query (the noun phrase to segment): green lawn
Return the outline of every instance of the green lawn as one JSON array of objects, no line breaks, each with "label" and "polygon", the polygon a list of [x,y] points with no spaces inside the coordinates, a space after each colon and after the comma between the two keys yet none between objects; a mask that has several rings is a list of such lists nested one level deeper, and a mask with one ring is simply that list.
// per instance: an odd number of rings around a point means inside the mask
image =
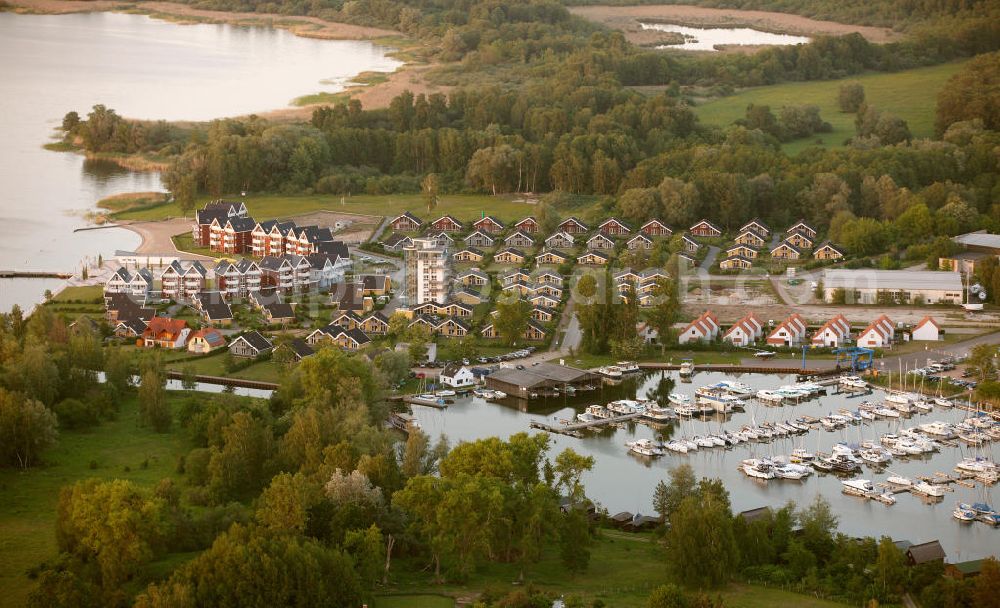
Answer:
[{"label": "green lawn", "polygon": [[63,303],[73,303],[77,301],[90,302],[94,302],[100,304],[103,309],[103,287],[99,285],[91,286],[68,286],[59,293],[54,296],[50,302],[54,304]]},{"label": "green lawn", "polygon": [[256,362],[245,368],[232,372],[227,372],[225,368],[226,353],[223,349],[214,354],[204,357],[195,356],[189,357],[179,357],[166,363],[165,366],[168,370],[183,371],[188,365],[192,366],[198,375],[224,376],[249,380],[277,383],[287,372],[279,363],[269,360]]},{"label": "green lawn", "polygon": [[708,124],[724,126],[744,117],[746,108],[750,103],[769,105],[776,115],[783,105],[815,105],[819,107],[821,117],[834,127],[834,131],[784,144],[785,151],[793,155],[821,140],[824,147],[841,147],[844,141],[855,134],[854,115],[840,112],[836,102],[840,85],[848,81],[857,81],[864,85],[867,102],[881,110],[891,112],[906,120],[914,137],[932,137],[937,93],[951,76],[962,68],[962,61],[934,66],[892,73],[869,73],[841,80],[801,82],[751,88],[734,95],[710,101],[694,108],[701,121]]},{"label": "green lawn", "polygon": [[[603,529],[599,540],[591,547],[590,567],[587,573],[573,579],[562,566],[556,547],[550,547],[539,563],[530,565],[525,571],[524,581],[556,595],[575,595],[582,598],[586,606],[599,597],[606,606],[618,608],[643,608],[652,588],[672,581],[666,569],[663,550],[649,534],[634,535]],[[516,564],[494,563],[480,568],[462,585],[434,585],[430,582],[432,572],[422,569],[425,564],[411,561],[404,565],[402,560],[396,560],[393,565],[394,591],[413,595],[378,597],[375,608],[421,606],[451,606],[447,603],[439,603],[438,598],[420,597],[420,593],[446,593],[454,597],[474,595],[486,588],[514,590],[519,573]],[[808,608],[831,608],[843,605],[777,589],[740,585],[734,585],[718,594],[724,597],[727,606],[738,608],[761,608],[775,606],[798,606]]]},{"label": "green lawn", "polygon": [[[515,221],[534,213],[535,206],[524,202],[516,202],[512,196],[464,195],[444,195],[434,210],[429,214],[421,194],[402,194],[398,195],[357,195],[346,198],[344,204],[340,203],[341,197],[332,195],[293,196],[275,195],[251,195],[244,198],[250,215],[263,219],[286,217],[322,210],[337,211],[369,215],[394,217],[405,211],[409,211],[424,219],[434,219],[445,214],[450,214],[464,221],[476,219],[484,214],[493,215],[505,221]],[[159,220],[183,215],[176,203],[166,203],[161,205],[114,214],[117,220]],[[210,199],[196,201],[199,208]]]},{"label": "green lawn", "polygon": [[[55,511],[60,488],[81,479],[95,477],[104,479],[121,478],[149,487],[165,477],[175,477],[176,459],[192,447],[183,433],[177,430],[166,434],[159,434],[139,425],[136,402],[133,396],[125,402],[117,420],[104,422],[90,431],[61,431],[58,445],[44,455],[45,465],[25,472],[0,468],[0,588],[6,591],[0,595],[0,608],[23,606],[33,583],[26,577],[26,571],[44,560],[53,560],[57,553],[54,531]],[[184,398],[183,394],[171,393],[170,400],[176,403]],[[90,468],[91,460],[97,464],[95,469]]]}]

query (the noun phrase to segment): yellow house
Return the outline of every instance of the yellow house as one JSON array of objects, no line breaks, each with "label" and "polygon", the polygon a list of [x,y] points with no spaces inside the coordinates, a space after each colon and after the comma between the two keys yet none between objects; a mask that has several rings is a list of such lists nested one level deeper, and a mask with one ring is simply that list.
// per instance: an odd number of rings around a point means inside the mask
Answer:
[{"label": "yellow house", "polygon": [[775,259],[799,260],[801,256],[801,252],[797,247],[786,240],[781,243],[770,251],[771,257]]}]

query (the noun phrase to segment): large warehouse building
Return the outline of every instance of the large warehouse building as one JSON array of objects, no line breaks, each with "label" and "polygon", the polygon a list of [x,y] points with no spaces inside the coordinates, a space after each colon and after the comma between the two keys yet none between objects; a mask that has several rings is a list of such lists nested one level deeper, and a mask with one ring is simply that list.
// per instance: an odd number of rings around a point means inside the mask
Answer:
[{"label": "large warehouse building", "polygon": [[823,281],[824,298],[826,302],[833,302],[838,289],[844,289],[846,304],[876,304],[890,299],[895,302],[910,303],[920,300],[927,304],[949,303],[954,304],[962,304],[963,288],[960,273],[943,271],[884,270],[866,269],[850,270],[844,269],[825,270]]}]

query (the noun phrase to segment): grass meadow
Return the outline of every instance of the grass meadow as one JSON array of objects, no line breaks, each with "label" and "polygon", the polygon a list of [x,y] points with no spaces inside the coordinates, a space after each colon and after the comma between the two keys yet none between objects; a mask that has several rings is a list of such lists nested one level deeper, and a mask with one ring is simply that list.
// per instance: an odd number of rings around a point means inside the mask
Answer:
[{"label": "grass meadow", "polygon": [[830,148],[842,147],[845,141],[855,135],[854,120],[856,115],[840,112],[837,103],[839,88],[845,82],[857,81],[864,85],[867,103],[881,110],[895,114],[906,120],[914,137],[932,137],[937,95],[949,78],[961,69],[963,62],[953,62],[934,66],[891,73],[869,73],[838,80],[799,82],[751,88],[727,97],[711,100],[696,107],[695,111],[702,123],[724,126],[744,117],[747,106],[751,103],[769,105],[775,114],[784,105],[815,105],[819,107],[821,117],[833,126],[833,131],[786,143],[783,147],[790,156],[814,145]]}]

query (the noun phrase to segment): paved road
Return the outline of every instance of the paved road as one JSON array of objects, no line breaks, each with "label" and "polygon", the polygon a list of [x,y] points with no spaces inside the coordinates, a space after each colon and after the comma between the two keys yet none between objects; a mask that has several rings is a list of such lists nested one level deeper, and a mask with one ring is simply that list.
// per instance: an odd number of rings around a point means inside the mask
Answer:
[{"label": "paved road", "polygon": [[365,242],[376,242],[380,239],[381,235],[385,230],[388,226],[390,222],[390,218],[384,216],[381,222],[372,234]]},{"label": "paved road", "polygon": [[699,266],[699,270],[706,273],[712,268],[720,251],[719,247],[712,245],[708,245],[708,252],[706,256]]},{"label": "paved road", "polygon": [[896,356],[890,355],[876,361],[878,369],[896,373],[900,369],[910,369],[927,365],[928,361],[951,356],[955,357],[968,355],[973,347],[980,344],[1000,344],[1000,332],[994,332],[946,345],[942,345],[932,348],[929,342],[927,350],[914,352]]}]

